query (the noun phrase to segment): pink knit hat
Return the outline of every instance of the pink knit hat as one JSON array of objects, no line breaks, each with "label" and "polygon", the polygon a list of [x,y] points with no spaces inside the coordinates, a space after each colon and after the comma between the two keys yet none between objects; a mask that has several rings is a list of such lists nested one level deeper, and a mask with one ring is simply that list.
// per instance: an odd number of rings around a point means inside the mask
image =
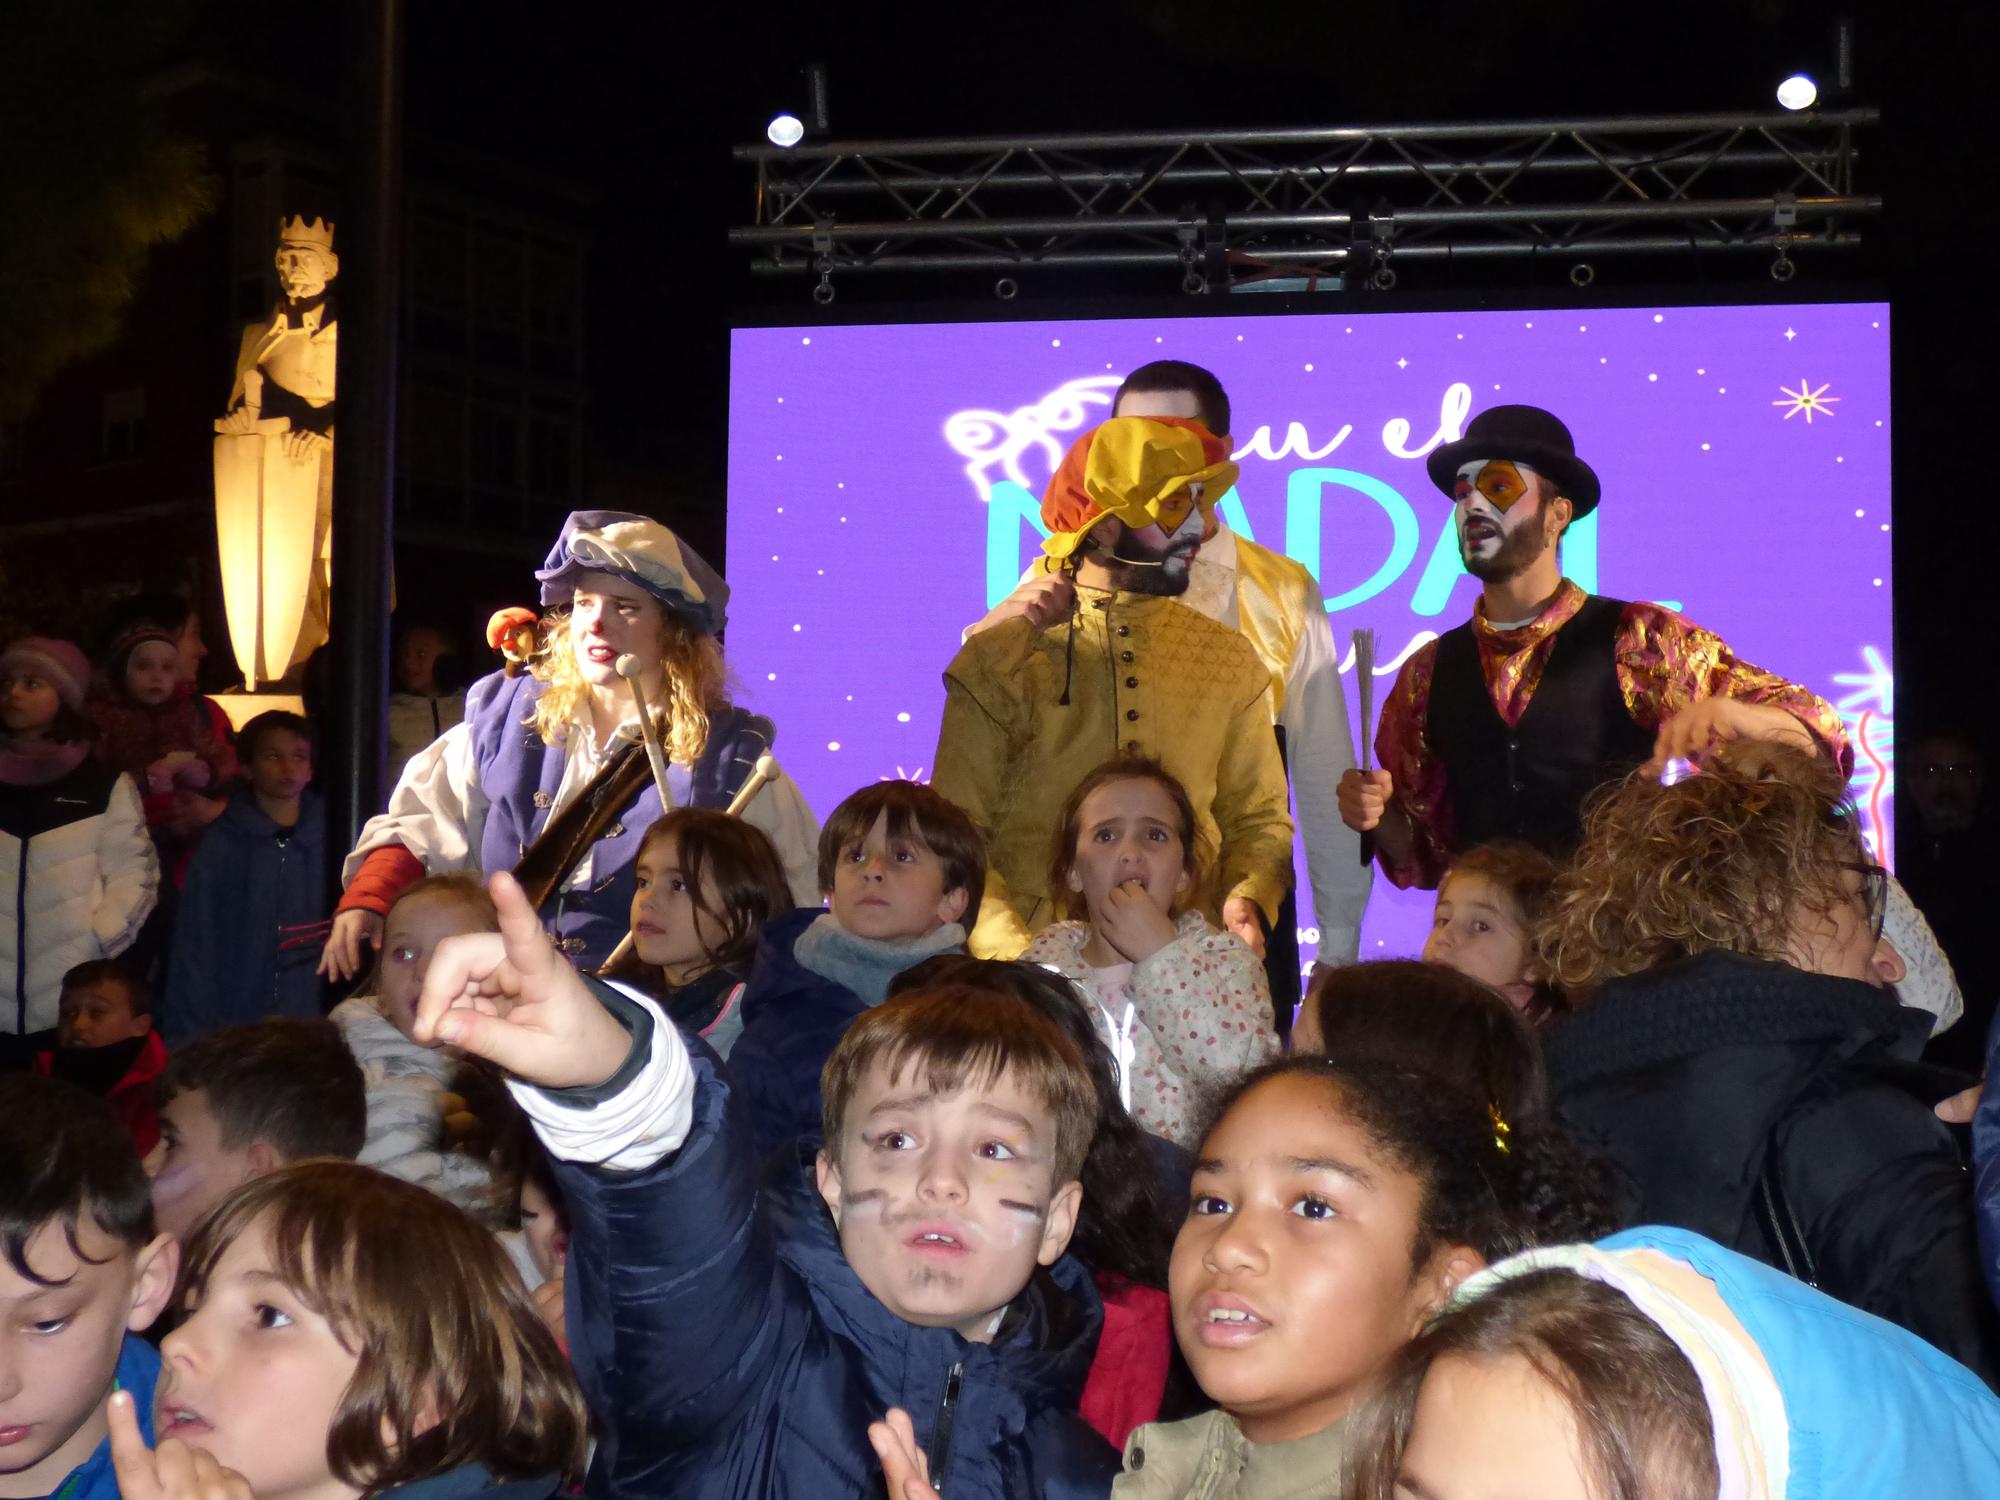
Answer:
[{"label": "pink knit hat", "polygon": [[26,637],[15,641],[0,653],[0,672],[31,671],[45,679],[55,688],[62,703],[73,711],[82,711],[90,678],[89,660],[76,645],[59,639],[43,637]]}]

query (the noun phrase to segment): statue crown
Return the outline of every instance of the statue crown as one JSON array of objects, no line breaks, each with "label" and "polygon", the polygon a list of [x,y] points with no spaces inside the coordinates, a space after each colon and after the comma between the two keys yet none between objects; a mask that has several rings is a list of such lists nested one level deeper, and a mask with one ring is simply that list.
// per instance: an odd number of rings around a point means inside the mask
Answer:
[{"label": "statue crown", "polygon": [[329,252],[333,251],[334,225],[316,217],[308,223],[302,214],[288,219],[281,219],[279,235],[281,243],[306,244]]}]

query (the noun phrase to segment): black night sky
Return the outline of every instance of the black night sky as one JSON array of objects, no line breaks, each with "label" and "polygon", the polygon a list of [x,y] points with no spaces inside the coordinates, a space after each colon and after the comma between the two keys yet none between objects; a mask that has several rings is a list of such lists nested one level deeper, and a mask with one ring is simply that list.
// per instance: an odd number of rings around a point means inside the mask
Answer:
[{"label": "black night sky", "polygon": [[[587,358],[597,452],[670,472],[696,513],[691,540],[720,552],[729,327],[733,316],[776,305],[812,317],[806,279],[753,279],[724,234],[751,216],[753,172],[729,156],[782,107],[804,112],[803,63],[826,64],[835,138],[1466,120],[1771,108],[1775,81],[1800,66],[1829,79],[1836,9],[1806,0],[1705,0],[1646,10],[1586,0],[1330,4],[1275,0],[1250,8],[1181,0],[991,6],[753,3],[727,6],[426,0],[408,5],[406,111],[409,136],[456,142],[583,185],[595,195]],[[1885,122],[1864,139],[1861,187],[1888,197],[1861,253],[1804,259],[1797,291],[1836,281],[1888,289],[1896,308],[1899,676],[1939,714],[1980,719],[1985,710],[1958,702],[1953,638],[1979,624],[1973,607],[2000,536],[1993,505],[1950,494],[1969,479],[1996,323],[1992,290],[2000,258],[1985,230],[1983,163],[1996,146],[1992,7],[1947,0],[1864,1],[1848,8],[1856,23],[1854,102],[1881,106]],[[336,99],[341,6],[297,14],[237,0],[192,0],[191,48]],[[960,313],[993,308],[986,286],[856,280],[843,290],[840,314],[955,296]],[[1684,270],[1663,294],[1708,297],[1764,275],[1749,259]],[[1542,291],[1519,265],[1497,265],[1487,286],[1503,296]],[[1128,287],[1156,305],[1175,296],[1171,272]],[[1075,298],[1077,285],[1030,279],[1021,298]],[[1533,272],[1566,299],[1559,266]],[[1631,290],[1602,275],[1597,291]]]}]

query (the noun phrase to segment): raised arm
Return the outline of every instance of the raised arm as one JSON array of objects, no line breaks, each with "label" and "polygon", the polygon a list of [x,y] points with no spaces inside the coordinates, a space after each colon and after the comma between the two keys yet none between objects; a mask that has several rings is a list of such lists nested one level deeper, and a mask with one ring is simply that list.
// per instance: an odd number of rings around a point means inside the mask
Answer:
[{"label": "raised arm", "polygon": [[510,1089],[557,1163],[572,1222],[566,1313],[573,1360],[610,1434],[600,1457],[621,1493],[665,1491],[673,1462],[729,1426],[807,1336],[804,1293],[781,1267],[757,1209],[754,1162],[739,1110],[712,1054],[689,1046],[648,1000],[580,974],[556,953],[513,877],[499,874],[489,882],[503,931],[450,939],[439,946],[418,1005],[417,1039],[444,1041],[495,1063],[511,1074]]}]

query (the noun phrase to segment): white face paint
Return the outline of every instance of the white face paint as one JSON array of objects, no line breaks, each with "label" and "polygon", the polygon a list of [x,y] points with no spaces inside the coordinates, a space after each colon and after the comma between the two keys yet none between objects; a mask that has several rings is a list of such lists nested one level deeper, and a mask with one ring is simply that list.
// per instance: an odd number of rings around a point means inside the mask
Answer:
[{"label": "white face paint", "polygon": [[1533,493],[1536,470],[1513,461],[1478,459],[1460,466],[1454,487],[1456,523],[1462,556],[1468,565],[1495,557],[1520,529],[1535,522],[1539,507],[1520,508],[1518,502]]},{"label": "white face paint", "polygon": [[1555,493],[1552,486],[1536,477],[1536,471],[1516,461],[1491,459],[1471,462],[1460,467],[1455,484],[1455,517],[1464,569],[1482,581],[1493,582],[1517,577],[1532,567],[1554,544],[1543,529],[1549,502]]},{"label": "white face paint", "polygon": [[844,1255],[868,1290],[899,1318],[921,1326],[949,1326],[975,1341],[990,1337],[994,1319],[1024,1287],[1037,1264],[1053,1264],[1068,1241],[1081,1193],[1076,1183],[1054,1181],[1055,1118],[1047,1103],[1009,1071],[994,1079],[932,1093],[920,1059],[893,1076],[879,1058],[860,1079],[844,1114],[838,1163],[828,1151],[819,1159],[818,1186],[835,1219]]}]

